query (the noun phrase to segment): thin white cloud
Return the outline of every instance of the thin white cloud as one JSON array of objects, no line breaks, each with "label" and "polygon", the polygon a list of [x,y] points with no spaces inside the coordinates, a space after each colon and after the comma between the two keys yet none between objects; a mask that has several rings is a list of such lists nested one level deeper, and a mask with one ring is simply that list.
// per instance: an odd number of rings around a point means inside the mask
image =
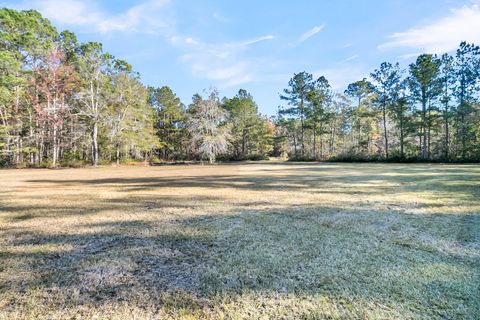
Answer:
[{"label": "thin white cloud", "polygon": [[341,61],[341,63],[345,63],[356,59],[360,56],[357,55],[353,55]]},{"label": "thin white cloud", "polygon": [[214,82],[217,87],[222,88],[230,87],[251,82],[258,76],[255,75],[260,65],[244,57],[244,53],[248,50],[251,45],[261,42],[275,39],[274,35],[266,35],[252,39],[243,41],[222,43],[206,43],[190,37],[174,36],[170,38],[170,42],[178,48],[186,52],[178,58],[189,67],[194,76],[205,78]]},{"label": "thin white cloud", "polygon": [[189,64],[193,74],[196,76],[204,77],[210,80],[221,81],[230,81],[236,78],[245,78],[248,65],[247,61],[232,61],[229,59],[217,59],[218,56],[213,54],[210,52],[202,52],[198,51],[191,54],[186,54],[180,57],[180,60]]},{"label": "thin white cloud", "polygon": [[113,32],[117,31],[122,32],[132,32],[155,33],[158,29],[168,26],[158,13],[170,0],[150,0],[140,4],[131,7],[125,12],[114,15],[109,15],[100,8],[97,1],[91,0],[26,0],[14,7],[21,9],[36,9],[46,17],[55,23],[64,26],[74,26],[81,27],[86,31],[105,33]]},{"label": "thin white cloud", "polygon": [[121,31],[143,31],[149,33],[156,33],[156,30],[169,26],[161,18],[157,16],[158,11],[166,5],[170,1],[166,0],[151,0],[132,7],[125,12],[116,16],[110,17],[107,19],[98,23],[99,30],[102,32]]},{"label": "thin white cloud", "polygon": [[275,39],[275,36],[271,35],[268,35],[259,37],[253,39],[240,42],[232,43],[231,42],[230,46],[237,47],[244,47],[255,44],[261,42]]},{"label": "thin white cloud", "polygon": [[93,1],[67,0],[41,0],[35,1],[27,0],[14,7],[20,9],[35,9],[41,12],[46,17],[56,23],[67,25],[73,25],[78,26],[95,24],[104,18],[103,14],[99,10],[99,9]]},{"label": "thin white cloud", "polygon": [[316,26],[304,33],[299,37],[298,42],[299,43],[301,43],[307,40],[315,35],[324,29],[325,25],[326,24],[321,24],[323,25]]},{"label": "thin white cloud", "polygon": [[480,37],[480,8],[478,4],[473,4],[450,10],[450,14],[428,24],[390,35],[387,42],[379,46],[380,49],[397,48],[409,48],[420,49],[427,53],[439,53],[448,52],[456,49],[461,41],[480,43]]}]

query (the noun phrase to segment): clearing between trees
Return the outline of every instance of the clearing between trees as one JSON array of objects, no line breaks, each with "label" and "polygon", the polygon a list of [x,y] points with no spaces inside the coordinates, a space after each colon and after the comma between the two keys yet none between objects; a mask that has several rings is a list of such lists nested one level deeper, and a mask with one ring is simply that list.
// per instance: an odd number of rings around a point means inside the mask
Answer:
[{"label": "clearing between trees", "polygon": [[71,318],[173,318],[196,319],[276,318],[459,319],[480,319],[480,167],[476,165],[289,163],[252,163],[198,166],[99,168],[48,170],[0,170],[0,318],[62,319]]}]

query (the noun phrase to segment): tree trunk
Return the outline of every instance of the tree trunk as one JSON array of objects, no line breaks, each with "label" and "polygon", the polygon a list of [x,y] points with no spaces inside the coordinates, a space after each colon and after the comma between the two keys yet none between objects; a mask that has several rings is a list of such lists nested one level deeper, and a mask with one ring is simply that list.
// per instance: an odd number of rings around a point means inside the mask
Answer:
[{"label": "tree trunk", "polygon": [[425,95],[425,93],[422,93],[423,97],[422,98],[422,130],[423,135],[422,154],[422,159],[425,160],[427,159],[427,139],[426,120],[426,113],[427,101]]},{"label": "tree trunk", "polygon": [[304,103],[303,96],[300,103],[301,117],[301,151],[303,157],[304,155],[304,119]]},{"label": "tree trunk", "polygon": [[52,167],[56,167],[57,161],[58,150],[57,141],[57,130],[56,125],[54,125],[53,132],[53,148],[52,163]]},{"label": "tree trunk", "polygon": [[320,128],[320,160],[323,160],[323,123],[321,123]]},{"label": "tree trunk", "polygon": [[23,147],[22,140],[20,136],[18,136],[17,143],[17,149],[18,149],[17,154],[17,158],[16,162],[18,166],[20,164],[23,162],[23,156],[22,151]]},{"label": "tree trunk", "polygon": [[404,159],[404,126],[403,121],[404,123],[403,116],[403,109],[401,109],[400,112],[401,113],[400,118],[400,158],[403,159]]},{"label": "tree trunk", "polygon": [[297,157],[297,144],[295,132],[293,136],[294,142],[294,147],[295,157]]},{"label": "tree trunk", "polygon": [[461,112],[461,125],[460,123],[461,129],[461,134],[462,152],[462,159],[465,159],[466,157],[466,142],[465,117],[463,109]]},{"label": "tree trunk", "polygon": [[423,127],[420,128],[419,143],[419,151],[421,155],[423,151],[423,145],[422,141],[423,137]]},{"label": "tree trunk", "polygon": [[448,163],[449,159],[449,126],[448,107],[448,101],[445,106],[445,159]]},{"label": "tree trunk", "polygon": [[116,164],[119,165],[120,163],[120,147],[118,143],[116,145]]},{"label": "tree trunk", "polygon": [[5,140],[4,151],[8,158],[10,157],[10,144],[11,142],[10,133],[8,129],[7,113],[6,109],[4,113],[2,110],[2,108],[0,105],[0,117],[2,121],[3,129],[3,130],[5,134]]},{"label": "tree trunk", "polygon": [[40,141],[39,150],[39,163],[42,163],[43,162],[44,150],[45,146],[44,148],[44,139],[42,134]]},{"label": "tree trunk", "polygon": [[246,149],[245,151],[246,143],[246,134],[245,130],[246,129],[242,130],[242,157],[245,157],[245,155]]},{"label": "tree trunk", "polygon": [[[15,130],[16,142],[16,146],[14,150],[14,154],[15,164],[18,165],[20,164],[21,158],[20,138],[21,128],[22,123],[21,122],[21,118],[17,117],[16,121]],[[14,110],[14,114],[19,114],[20,110],[19,111],[20,105],[20,95],[19,86],[15,86],[15,97]],[[17,72],[17,77],[21,76]]]},{"label": "tree trunk", "polygon": [[329,156],[331,157],[334,151],[335,135],[335,125],[332,125],[331,128],[331,135],[329,149]]},{"label": "tree trunk", "polygon": [[383,118],[384,132],[385,150],[385,155],[388,160],[389,155],[388,146],[388,136],[387,132],[386,115],[386,102],[384,101],[382,110],[383,112]]},{"label": "tree trunk", "polygon": [[427,134],[427,159],[430,160],[431,158],[431,107],[429,103],[428,114],[428,118],[427,125],[428,129]]},{"label": "tree trunk", "polygon": [[92,164],[93,166],[97,166],[98,164],[98,143],[97,139],[98,137],[98,124],[96,120],[93,125],[92,140]]}]

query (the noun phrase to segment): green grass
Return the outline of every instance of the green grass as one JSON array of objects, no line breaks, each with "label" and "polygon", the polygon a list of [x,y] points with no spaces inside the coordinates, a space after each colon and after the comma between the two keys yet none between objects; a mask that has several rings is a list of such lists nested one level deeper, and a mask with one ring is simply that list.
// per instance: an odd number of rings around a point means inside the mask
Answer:
[{"label": "green grass", "polygon": [[480,319],[480,167],[472,165],[384,164],[310,164],[265,162],[227,165],[46,170],[0,170],[0,319],[132,318],[137,319],[273,319]]}]

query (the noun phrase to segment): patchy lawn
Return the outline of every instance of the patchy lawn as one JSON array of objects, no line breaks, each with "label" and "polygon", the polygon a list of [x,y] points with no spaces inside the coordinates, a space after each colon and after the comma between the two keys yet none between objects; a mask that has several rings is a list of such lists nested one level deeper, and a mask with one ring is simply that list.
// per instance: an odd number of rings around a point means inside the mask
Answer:
[{"label": "patchy lawn", "polygon": [[130,318],[235,319],[321,319],[480,319],[480,166],[451,165],[246,163],[235,165],[69,169],[61,170],[0,170],[0,319]]}]

